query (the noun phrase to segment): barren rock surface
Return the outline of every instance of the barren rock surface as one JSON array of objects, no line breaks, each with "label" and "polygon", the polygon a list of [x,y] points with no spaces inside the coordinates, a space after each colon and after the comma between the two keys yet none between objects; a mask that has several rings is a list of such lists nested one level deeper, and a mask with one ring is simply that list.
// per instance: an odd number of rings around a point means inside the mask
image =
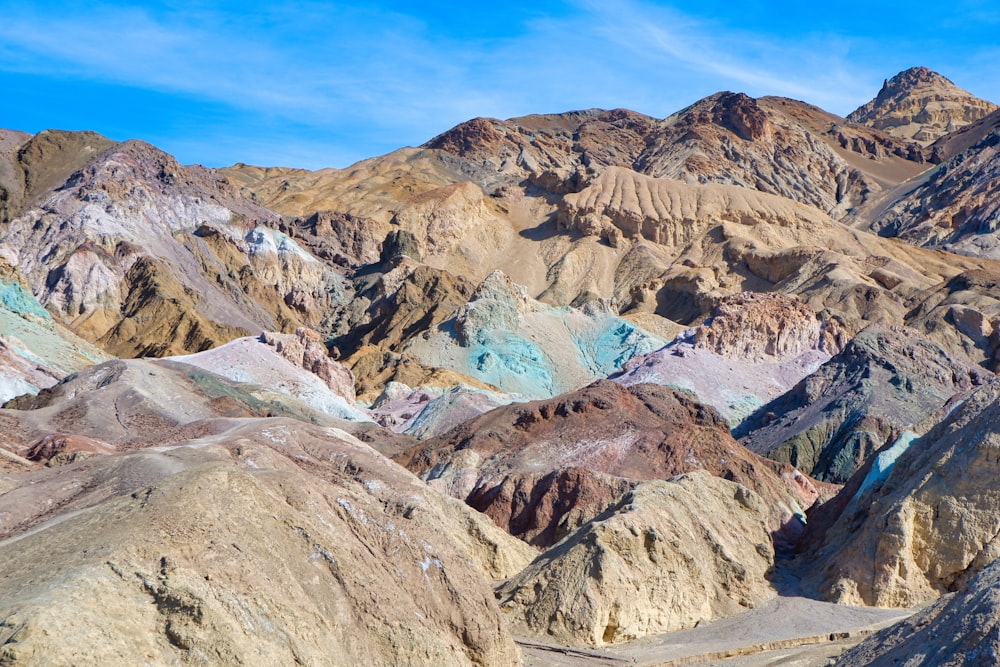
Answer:
[{"label": "barren rock surface", "polygon": [[705,324],[687,330],[662,349],[630,360],[613,379],[627,385],[642,383],[663,384],[694,393],[699,400],[716,409],[733,427],[764,404],[783,393],[814,371],[844,344],[846,333],[833,321],[821,322],[814,312],[797,299],[779,294],[742,293],[722,298]]},{"label": "barren rock surface", "polygon": [[998,108],[995,104],[978,98],[959,88],[946,78],[924,67],[914,67],[886,80],[877,96],[848,115],[849,120],[870,125],[895,136],[910,138],[925,145],[930,144],[939,138],[987,115]]},{"label": "barren rock surface", "polygon": [[18,396],[37,393],[41,389],[50,387],[71,373],[107,359],[107,355],[91,344],[75,335],[53,319],[31,293],[27,282],[17,270],[0,256],[0,404]]},{"label": "barren rock surface", "polygon": [[769,513],[765,501],[747,488],[699,470],[668,481],[643,482],[610,508],[538,557],[532,564],[497,590],[501,606],[517,628],[565,643],[600,644],[625,641],[652,634],[683,628],[752,606],[776,595],[766,578],[773,563],[773,551],[767,526]]},{"label": "barren rock surface", "polygon": [[[922,67],[894,76],[873,101],[847,120],[797,100],[720,91],[662,119],[622,109],[469,120],[425,143],[338,169],[185,166],[141,140],[117,143],[90,132],[0,132],[0,401],[0,494],[0,663],[518,665],[514,630],[543,655],[605,663],[741,659],[762,666],[771,647],[794,652],[772,659],[797,664],[853,642],[890,613],[793,601],[800,592],[841,603],[902,607],[933,603],[924,614],[860,647],[851,661],[922,654],[930,661],[991,659],[1000,493],[996,493],[1000,348],[1000,279],[995,182],[998,110]],[[818,654],[797,651],[815,639]]]},{"label": "barren rock surface", "polygon": [[699,468],[746,485],[764,497],[768,507],[768,527],[786,539],[797,535],[802,526],[796,516],[817,500],[821,491],[795,469],[755,456],[734,441],[717,413],[680,392],[651,385],[638,385],[627,388],[606,380],[555,399],[502,407],[469,421],[441,437],[429,440],[395,458],[432,484],[487,514],[511,533],[540,546],[551,545],[581,523],[593,517],[638,480],[664,479]]},{"label": "barren rock surface", "polygon": [[[75,332],[117,354],[159,355],[203,349],[254,330],[273,330],[295,322],[328,327],[320,311],[330,308],[342,286],[340,276],[297,247],[288,237],[258,225],[277,221],[277,215],[241,196],[236,188],[219,175],[200,167],[182,167],[171,157],[138,140],[107,146],[95,153],[85,137],[72,134],[61,145],[75,146],[74,150],[41,152],[38,167],[55,180],[31,199],[32,204],[7,223],[0,237],[0,254],[14,259],[39,300]],[[39,135],[35,144],[56,135]]]},{"label": "barren rock surface", "polygon": [[878,465],[869,470],[839,519],[826,534],[823,547],[815,557],[818,565],[813,576],[824,596],[841,603],[904,607],[928,602],[961,586],[997,557],[998,509],[1000,497],[991,481],[997,473],[996,447],[1000,386],[995,380],[977,389],[958,409],[919,439],[903,437]]},{"label": "barren rock surface", "polygon": [[846,667],[866,665],[876,666],[905,664],[909,666],[938,665],[947,666],[996,664],[1000,651],[1000,630],[997,626],[1000,580],[1000,563],[995,561],[956,592],[945,596],[924,610],[878,633],[841,657],[836,664]]},{"label": "barren rock surface", "polygon": [[844,484],[875,451],[892,442],[905,430],[923,433],[980,384],[993,375],[981,368],[954,360],[939,346],[907,328],[872,324],[854,337],[844,349],[785,394],[762,407],[736,430],[741,442],[752,450],[792,464],[818,479]]},{"label": "barren rock surface", "polygon": [[963,254],[1000,258],[997,223],[997,146],[1000,142],[1000,112],[995,112],[966,127],[965,149],[939,166],[902,195],[889,201],[873,217],[869,226],[883,236],[895,236],[917,245],[942,248]]},{"label": "barren rock surface", "polygon": [[598,301],[578,309],[570,307],[553,308],[529,297],[524,288],[497,270],[479,284],[467,302],[458,308],[436,330],[407,344],[407,352],[425,365],[448,368],[510,393],[529,398],[546,398],[576,389],[618,371],[628,360],[661,347],[666,342],[616,315],[609,304]]},{"label": "barren rock surface", "polygon": [[6,526],[0,547],[6,567],[2,588],[2,657],[7,662],[131,662],[138,656],[153,662],[234,662],[265,665],[278,663],[508,665],[518,662],[518,653],[503,623],[483,572],[504,577],[520,567],[518,545],[483,518],[430,490],[342,430],[313,428],[283,420],[223,424],[216,434],[163,450],[96,459],[30,475],[36,487],[22,486],[0,498],[5,510],[19,509],[41,493],[58,470],[63,483],[73,479],[81,490],[31,529]]},{"label": "barren rock surface", "polygon": [[240,338],[208,351],[168,359],[210,371],[235,382],[259,385],[284,393],[332,416],[355,421],[371,421],[371,417],[356,405],[353,374],[345,367],[330,359],[316,332],[300,328],[295,334],[280,334],[265,332],[258,337]]}]

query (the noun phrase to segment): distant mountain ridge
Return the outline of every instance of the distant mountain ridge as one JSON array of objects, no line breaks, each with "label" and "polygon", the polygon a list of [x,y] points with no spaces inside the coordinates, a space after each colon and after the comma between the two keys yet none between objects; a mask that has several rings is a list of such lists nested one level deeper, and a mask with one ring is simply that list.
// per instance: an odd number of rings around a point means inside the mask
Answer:
[{"label": "distant mountain ridge", "polygon": [[990,114],[998,108],[996,104],[978,98],[959,88],[945,77],[925,67],[915,67],[904,71],[885,81],[876,98],[858,108],[847,116],[848,120],[868,125],[898,137],[909,139],[928,146],[941,137]]}]

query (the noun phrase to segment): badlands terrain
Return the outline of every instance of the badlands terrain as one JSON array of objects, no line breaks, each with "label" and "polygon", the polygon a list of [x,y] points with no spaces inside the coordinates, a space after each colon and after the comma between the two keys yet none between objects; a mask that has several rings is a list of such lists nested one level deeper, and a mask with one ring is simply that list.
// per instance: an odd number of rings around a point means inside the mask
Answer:
[{"label": "badlands terrain", "polygon": [[719,92],[662,119],[623,109],[470,120],[428,141],[340,169],[186,166],[142,140],[118,142],[90,132],[0,132],[0,665],[168,664],[443,665],[943,665],[1000,665],[1000,378],[1000,110],[923,67],[888,78],[874,98],[843,119],[799,100]]}]

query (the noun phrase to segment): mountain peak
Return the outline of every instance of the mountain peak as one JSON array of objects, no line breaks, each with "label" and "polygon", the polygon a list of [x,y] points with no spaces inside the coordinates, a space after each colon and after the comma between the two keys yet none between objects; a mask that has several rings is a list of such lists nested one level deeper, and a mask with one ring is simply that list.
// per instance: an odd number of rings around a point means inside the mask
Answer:
[{"label": "mountain peak", "polygon": [[883,91],[888,88],[897,89],[913,88],[921,84],[927,83],[955,88],[958,88],[951,81],[942,75],[924,66],[916,66],[903,71],[899,73],[887,81],[883,86]]},{"label": "mountain peak", "polygon": [[998,107],[994,104],[976,97],[955,85],[952,81],[926,67],[918,66],[903,71],[885,81],[877,96],[848,115],[849,120],[876,128],[898,137],[912,140],[927,145],[944,135],[987,115]]}]

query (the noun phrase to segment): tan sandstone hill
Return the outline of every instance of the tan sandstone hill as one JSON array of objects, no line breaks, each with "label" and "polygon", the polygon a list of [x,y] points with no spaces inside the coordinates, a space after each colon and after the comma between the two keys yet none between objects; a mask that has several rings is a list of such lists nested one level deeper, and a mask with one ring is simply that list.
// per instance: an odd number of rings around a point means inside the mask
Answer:
[{"label": "tan sandstone hill", "polygon": [[904,71],[885,81],[877,96],[848,115],[849,120],[859,123],[864,123],[898,137],[908,138],[928,146],[939,138],[987,115],[998,108],[995,104],[978,98],[959,88],[946,78],[924,67],[915,67]]},{"label": "tan sandstone hill", "polygon": [[498,588],[497,595],[506,616],[520,631],[562,643],[600,645],[687,627],[754,607],[776,594],[767,579],[773,566],[773,551],[768,532],[767,503],[746,487],[713,476],[705,471],[694,471],[668,481],[642,482],[600,515],[536,558],[527,568]]},{"label": "tan sandstone hill", "polygon": [[813,576],[824,596],[843,603],[882,606],[912,606],[930,601],[963,585],[998,556],[997,506],[1000,500],[992,482],[997,473],[996,445],[1000,388],[996,380],[979,388],[951,415],[920,438],[904,434],[894,446],[879,454],[858,487],[846,486],[844,492],[853,494],[842,515],[825,535],[824,546],[814,558],[817,565]]},{"label": "tan sandstone hill", "polygon": [[342,665],[518,665],[518,656],[486,578],[510,576],[527,561],[527,550],[467,508],[438,494],[343,431],[277,420],[215,422],[204,436],[167,448],[98,458],[22,475],[2,497],[4,579],[0,583],[1,661],[19,664],[29,662],[100,664],[133,662],[137,656],[152,663],[207,662],[264,665],[319,662]]}]

